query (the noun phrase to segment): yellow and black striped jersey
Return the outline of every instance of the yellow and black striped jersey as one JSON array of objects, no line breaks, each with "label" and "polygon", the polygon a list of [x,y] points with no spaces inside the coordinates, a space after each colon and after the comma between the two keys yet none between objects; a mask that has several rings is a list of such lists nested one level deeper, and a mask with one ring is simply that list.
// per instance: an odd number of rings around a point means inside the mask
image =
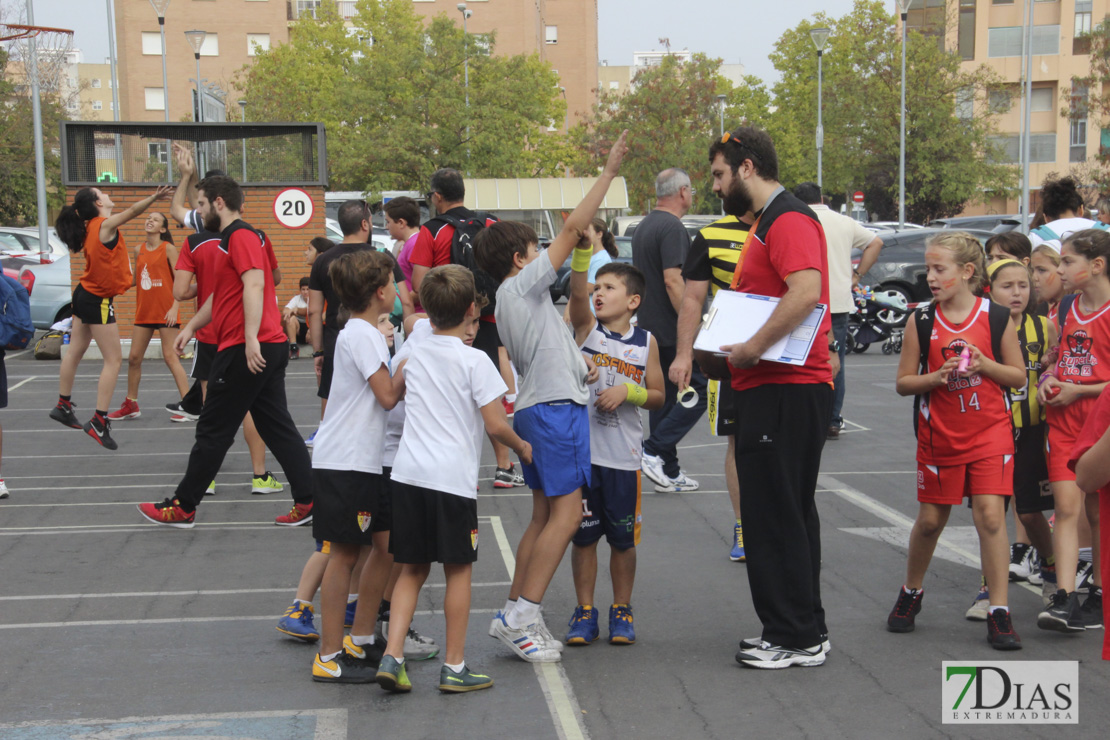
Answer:
[{"label": "yellow and black striped jersey", "polygon": [[1011,406],[1014,426],[1020,428],[1033,426],[1045,422],[1045,410],[1039,405],[1036,396],[1038,378],[1043,371],[1042,359],[1047,350],[1048,334],[1048,318],[1026,312],[1022,317],[1017,329],[1027,375],[1027,387],[1020,389],[1007,389]]},{"label": "yellow and black striped jersey", "polygon": [[685,280],[709,281],[711,297],[720,289],[728,289],[732,281],[736,265],[749,232],[750,225],[738,220],[736,216],[726,216],[699,230],[690,247],[682,273]]}]

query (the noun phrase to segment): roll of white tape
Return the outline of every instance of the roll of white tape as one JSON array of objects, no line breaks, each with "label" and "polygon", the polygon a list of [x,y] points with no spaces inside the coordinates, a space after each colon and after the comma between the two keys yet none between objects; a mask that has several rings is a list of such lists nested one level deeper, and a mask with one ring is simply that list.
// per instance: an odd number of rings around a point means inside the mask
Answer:
[{"label": "roll of white tape", "polygon": [[677,393],[677,402],[685,408],[691,408],[695,406],[699,399],[698,393],[693,388],[688,386]]}]

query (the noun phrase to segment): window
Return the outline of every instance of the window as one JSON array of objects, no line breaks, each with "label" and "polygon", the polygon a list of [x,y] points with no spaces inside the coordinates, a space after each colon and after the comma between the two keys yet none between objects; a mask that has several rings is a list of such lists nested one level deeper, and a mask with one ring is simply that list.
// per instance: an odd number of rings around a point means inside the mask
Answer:
[{"label": "window", "polygon": [[201,46],[200,53],[201,56],[218,56],[219,52],[218,33],[208,33],[205,38]]},{"label": "window", "polygon": [[161,35],[159,32],[141,32],[142,52],[143,55],[155,55],[160,56],[162,52]]},{"label": "window", "polygon": [[145,99],[145,110],[165,110],[165,98],[163,88],[159,87],[144,87]]},{"label": "window", "polygon": [[990,90],[988,97],[988,102],[990,113],[999,114],[1008,112],[1012,106],[1010,89]]},{"label": "window", "polygon": [[1092,16],[1092,0],[1076,0],[1075,5],[1074,31],[1073,35],[1072,50],[1073,55],[1084,55],[1090,53],[1090,38],[1085,35],[1091,32]]},{"label": "window", "polygon": [[976,0],[960,0],[958,27],[958,52],[962,60],[974,60],[975,48],[975,25],[976,19],[975,8]]},{"label": "window", "polygon": [[95,99],[92,103],[92,110],[98,111],[102,110],[103,106],[103,102]]},{"label": "window", "polygon": [[[1044,134],[1033,134],[1030,138],[1030,161],[1033,163],[1056,162],[1055,154],[1056,134],[1051,132]],[[1000,163],[1019,163],[1021,159],[1021,143],[1019,134],[1011,134],[991,137],[991,143],[1000,148],[996,161]]]},{"label": "window", "polygon": [[[988,30],[988,57],[992,58],[1021,56],[1023,47],[1023,27],[1017,26],[993,28]],[[1034,26],[1032,30],[1032,54],[1037,55],[1055,55],[1059,53],[1059,25],[1046,25],[1042,26]]]},{"label": "window", "polygon": [[609,82],[609,89],[614,90],[618,90],[619,88],[619,82],[615,80]]},{"label": "window", "polygon": [[299,18],[310,17],[315,18],[316,10],[321,3],[321,0],[296,0],[296,17]]},{"label": "window", "polygon": [[1088,126],[1088,87],[1084,85],[1075,85],[1072,89],[1070,101],[1069,162],[1083,162],[1086,158],[1087,130]]},{"label": "window", "polygon": [[935,37],[939,46],[943,51],[945,24],[945,0],[911,0],[907,13],[906,25],[908,30],[919,32],[926,36]]},{"label": "window", "polygon": [[1012,5],[1014,2],[1014,0],[992,0],[992,5]]},{"label": "window", "polygon": [[77,101],[73,99],[67,100],[66,106],[67,110],[74,111],[78,110],[79,106]]},{"label": "window", "polygon": [[974,103],[974,89],[970,87],[959,88],[956,94],[955,101],[955,113],[958,119],[963,120],[969,120],[973,117]]},{"label": "window", "polygon": [[90,82],[90,87],[94,89],[100,89],[102,86],[102,82],[100,78],[92,78]]},{"label": "window", "polygon": [[1031,112],[1051,112],[1053,109],[1053,88],[1049,87],[1035,88],[1032,91],[1030,107]]},{"label": "window", "polygon": [[169,160],[167,146],[165,142],[148,142],[148,158],[153,161],[156,161],[162,164],[166,164]]},{"label": "window", "polygon": [[545,42],[548,44],[556,44],[558,41],[558,37],[557,26],[545,26]]},{"label": "window", "polygon": [[256,50],[267,51],[270,49],[270,33],[247,33],[247,52],[248,56],[256,56]]},{"label": "window", "polygon": [[115,105],[114,101],[109,101],[109,107],[110,111],[115,111]]}]

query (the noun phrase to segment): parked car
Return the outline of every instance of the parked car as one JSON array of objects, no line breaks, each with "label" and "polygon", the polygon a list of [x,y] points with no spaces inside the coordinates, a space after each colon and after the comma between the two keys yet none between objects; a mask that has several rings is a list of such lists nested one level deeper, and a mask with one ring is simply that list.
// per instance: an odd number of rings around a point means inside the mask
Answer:
[{"label": "parked car", "polygon": [[981,230],[990,231],[1005,221],[1014,221],[1019,223],[1020,215],[1016,214],[988,214],[990,215],[953,217],[933,220],[926,225],[930,227],[955,229],[962,230]]},{"label": "parked car", "polygon": [[894,231],[917,229],[924,228],[919,224],[906,222],[902,225],[904,228],[899,228],[899,222],[895,221],[877,221],[861,224],[867,229],[874,232],[887,231],[887,230]]},{"label": "parked car", "polygon": [[[700,229],[723,217],[722,215],[689,214],[681,218],[681,220],[692,240]],[[611,223],[610,228],[614,236],[622,236],[631,237],[644,216],[623,217],[614,218]]]},{"label": "parked car", "polygon": [[[878,233],[883,242],[883,247],[876,262],[860,280],[860,284],[872,287],[876,292],[893,291],[905,298],[908,304],[931,300],[932,296],[925,279],[924,253],[927,242],[945,229],[927,227],[900,232],[886,231]],[[992,235],[989,230],[961,228],[983,243]],[[858,264],[861,252],[853,249],[853,264]]]},{"label": "parked car", "polygon": [[[556,279],[550,287],[550,291],[553,302],[557,302],[561,298],[569,298],[570,289],[569,282],[571,270],[570,266],[571,258],[569,257],[557,271]],[[631,237],[617,236],[615,240],[619,255],[612,261],[632,264]],[[543,245],[545,249],[547,245]]]},{"label": "parked car", "polygon": [[[391,253],[394,243],[387,229],[376,227],[372,227],[371,241],[377,249]],[[326,238],[337,244],[343,240],[343,235],[337,220],[332,218],[326,218]]]},{"label": "parked car", "polygon": [[68,249],[51,228],[48,235],[49,252],[41,256],[38,228],[0,227],[0,265],[9,273],[15,273],[30,295],[30,308],[32,320],[37,329],[44,329],[71,315],[72,292]]}]

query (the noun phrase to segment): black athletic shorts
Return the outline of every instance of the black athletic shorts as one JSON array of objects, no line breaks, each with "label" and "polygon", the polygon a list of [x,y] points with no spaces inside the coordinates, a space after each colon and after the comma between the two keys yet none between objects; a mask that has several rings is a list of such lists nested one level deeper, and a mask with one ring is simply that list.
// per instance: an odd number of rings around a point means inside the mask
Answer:
[{"label": "black athletic shorts", "polygon": [[193,365],[190,376],[196,380],[208,381],[213,362],[216,356],[218,344],[212,343],[208,343],[197,340],[195,343]]},{"label": "black athletic shorts", "polygon": [[372,534],[390,530],[388,497],[390,488],[383,482],[383,475],[357,471],[344,471],[313,468],[313,538],[334,543],[358,545],[372,545]]},{"label": "black athletic shorts", "polygon": [[470,498],[393,481],[393,524],[390,540],[390,551],[397,563],[420,564],[435,562],[447,564],[469,564],[477,560],[478,535],[477,500]]},{"label": "black athletic shorts", "polygon": [[332,331],[325,325],[323,332],[323,363],[317,395],[321,398],[327,399],[330,392],[330,387],[334,370],[334,353],[339,331]]},{"label": "black athletic shorts", "polygon": [[93,325],[104,325],[116,323],[115,313],[112,298],[106,298],[95,295],[85,289],[82,285],[78,284],[72,294],[72,315],[86,324]]},{"label": "black athletic shorts", "polygon": [[164,323],[136,323],[135,326],[146,328],[153,330],[157,330],[169,328],[176,329],[180,329],[180,324],[176,323],[168,325]]},{"label": "black athletic shorts", "polygon": [[728,381],[709,380],[707,384],[707,414],[710,424],[711,435],[720,437],[734,435],[735,421],[734,399],[735,392]]},{"label": "black athletic shorts", "polygon": [[1053,510],[1054,500],[1050,487],[1045,450],[1045,423],[1033,426],[1015,428],[1015,449],[1013,487],[1016,510],[1019,514],[1027,514]]},{"label": "black athletic shorts", "polygon": [[495,323],[483,321],[479,321],[479,328],[472,346],[485,352],[500,372],[499,357],[499,349],[502,345],[497,328]]},{"label": "black athletic shorts", "polygon": [[299,321],[298,329],[295,340],[299,344],[306,344],[307,342],[308,327],[307,323],[303,321]]}]

